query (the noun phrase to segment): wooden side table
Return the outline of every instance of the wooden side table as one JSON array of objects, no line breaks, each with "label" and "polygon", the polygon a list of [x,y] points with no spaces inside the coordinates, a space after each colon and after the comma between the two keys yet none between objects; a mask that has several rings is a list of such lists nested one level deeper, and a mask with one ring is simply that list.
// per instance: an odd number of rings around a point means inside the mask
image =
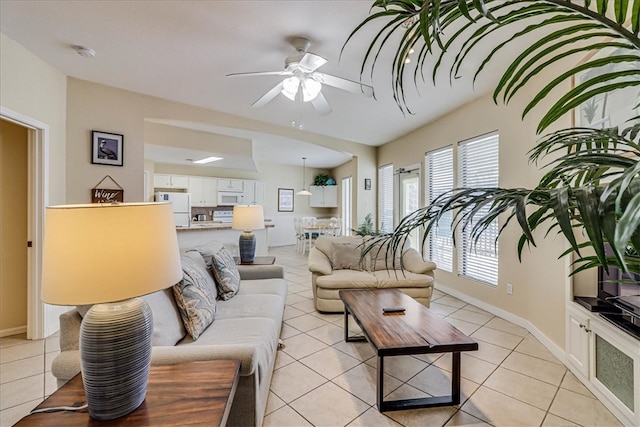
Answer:
[{"label": "wooden side table", "polygon": [[[20,427],[35,426],[125,426],[192,425],[225,426],[238,383],[239,376],[240,360],[215,360],[183,363],[173,365],[151,366],[146,398],[140,407],[125,416],[113,420],[98,421],[91,418],[87,410],[38,413],[26,416],[15,425]],[[79,406],[86,403],[81,374],[78,374],[39,405],[35,409],[63,406]]]}]

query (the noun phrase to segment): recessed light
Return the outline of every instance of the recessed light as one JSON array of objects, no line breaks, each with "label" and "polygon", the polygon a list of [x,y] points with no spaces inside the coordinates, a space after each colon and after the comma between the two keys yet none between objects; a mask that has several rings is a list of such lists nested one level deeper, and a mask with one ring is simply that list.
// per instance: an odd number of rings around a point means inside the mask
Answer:
[{"label": "recessed light", "polygon": [[204,164],[217,161],[220,160],[224,159],[220,157],[211,156],[213,157],[209,157],[197,160],[192,160],[192,163],[199,164]]}]

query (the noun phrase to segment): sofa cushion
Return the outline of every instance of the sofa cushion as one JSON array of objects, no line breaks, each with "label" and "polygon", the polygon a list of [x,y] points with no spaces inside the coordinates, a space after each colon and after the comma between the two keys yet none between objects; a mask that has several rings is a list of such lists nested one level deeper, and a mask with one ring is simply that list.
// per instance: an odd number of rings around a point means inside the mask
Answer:
[{"label": "sofa cushion", "polygon": [[240,286],[240,275],[237,266],[233,257],[223,246],[217,253],[213,254],[211,259],[212,263],[212,272],[216,280],[220,297],[223,300],[227,300],[231,298],[237,293]]},{"label": "sofa cushion", "polygon": [[332,243],[336,242],[339,243],[353,243],[357,246],[361,245],[364,241],[362,237],[358,236],[345,236],[335,237],[325,236],[321,236],[317,238],[314,247],[321,251],[330,261],[332,258]]},{"label": "sofa cushion", "polygon": [[212,241],[189,250],[190,251],[196,251],[201,255],[204,260],[207,267],[213,276],[212,263],[212,256],[220,251],[224,247],[221,242]]},{"label": "sofa cushion", "polygon": [[285,281],[281,279],[271,278],[269,279],[242,280],[242,285],[238,291],[237,295],[261,295],[266,294],[279,295],[283,300],[287,298],[288,288]]},{"label": "sofa cushion", "polygon": [[232,299],[225,301],[219,301],[216,314],[216,321],[223,319],[234,319],[255,317],[268,318],[278,322],[282,321],[284,309],[284,301],[282,297],[275,295],[264,294],[262,295],[235,295]]},{"label": "sofa cushion", "polygon": [[173,290],[170,288],[141,297],[149,304],[153,314],[153,323],[152,346],[172,346],[185,337],[187,333],[184,326],[182,318],[174,297]]},{"label": "sofa cushion", "polygon": [[[206,330],[198,341],[194,341],[189,335],[177,345],[178,349],[184,346],[191,347],[206,347],[209,354],[220,354],[219,358],[232,359],[237,359],[241,361],[240,374],[244,376],[257,373],[261,381],[271,368],[271,364],[276,352],[280,327],[277,323],[270,319],[264,318],[238,318],[234,319],[219,319]],[[173,352],[179,357],[181,350]]]},{"label": "sofa cushion", "polygon": [[340,289],[376,288],[377,279],[370,272],[353,270],[339,270],[330,275],[316,277],[316,286],[323,288]]},{"label": "sofa cushion", "polygon": [[394,288],[427,287],[433,284],[433,277],[423,274],[418,274],[405,270],[378,270],[373,273],[377,281],[377,288]]},{"label": "sofa cushion", "polygon": [[362,257],[362,245],[356,241],[335,241],[331,243],[331,255],[330,259],[333,270],[341,270],[345,269],[352,270],[365,270],[367,262]]},{"label": "sofa cushion", "polygon": [[216,296],[217,298],[216,285],[208,272],[204,261],[198,252],[191,251],[181,255],[181,260],[183,275],[183,280],[173,287],[173,291],[185,328],[195,341],[200,335],[214,320],[216,308]]},{"label": "sofa cushion", "polygon": [[[380,242],[374,243],[368,253],[370,260],[368,268],[371,271],[401,269],[401,257],[410,247],[410,242],[407,238],[401,247],[397,248],[392,256],[391,251],[389,251],[389,242]],[[365,245],[366,247],[373,243],[370,238]]]}]

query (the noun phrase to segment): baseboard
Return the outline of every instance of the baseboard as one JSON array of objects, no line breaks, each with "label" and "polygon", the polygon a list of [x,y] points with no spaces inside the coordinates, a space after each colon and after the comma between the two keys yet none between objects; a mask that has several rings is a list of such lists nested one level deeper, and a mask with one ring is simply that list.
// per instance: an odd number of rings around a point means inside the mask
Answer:
[{"label": "baseboard", "polygon": [[567,365],[566,356],[564,349],[560,347],[528,320],[502,309],[476,299],[440,283],[436,283],[435,289],[440,290],[467,303],[475,306],[524,328],[529,332],[549,350],[553,356],[560,360],[563,364]]},{"label": "baseboard", "polygon": [[27,326],[25,325],[26,326],[14,327],[16,328],[11,328],[0,330],[0,337],[5,337],[19,334],[26,333],[27,331]]}]

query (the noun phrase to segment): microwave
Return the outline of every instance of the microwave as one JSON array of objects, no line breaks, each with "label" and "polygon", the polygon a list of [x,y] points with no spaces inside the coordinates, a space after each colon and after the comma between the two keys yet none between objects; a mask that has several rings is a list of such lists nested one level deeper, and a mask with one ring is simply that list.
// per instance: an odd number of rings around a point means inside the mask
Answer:
[{"label": "microwave", "polygon": [[220,206],[231,206],[236,205],[243,204],[244,197],[244,193],[238,192],[218,192],[218,197],[217,204]]}]

